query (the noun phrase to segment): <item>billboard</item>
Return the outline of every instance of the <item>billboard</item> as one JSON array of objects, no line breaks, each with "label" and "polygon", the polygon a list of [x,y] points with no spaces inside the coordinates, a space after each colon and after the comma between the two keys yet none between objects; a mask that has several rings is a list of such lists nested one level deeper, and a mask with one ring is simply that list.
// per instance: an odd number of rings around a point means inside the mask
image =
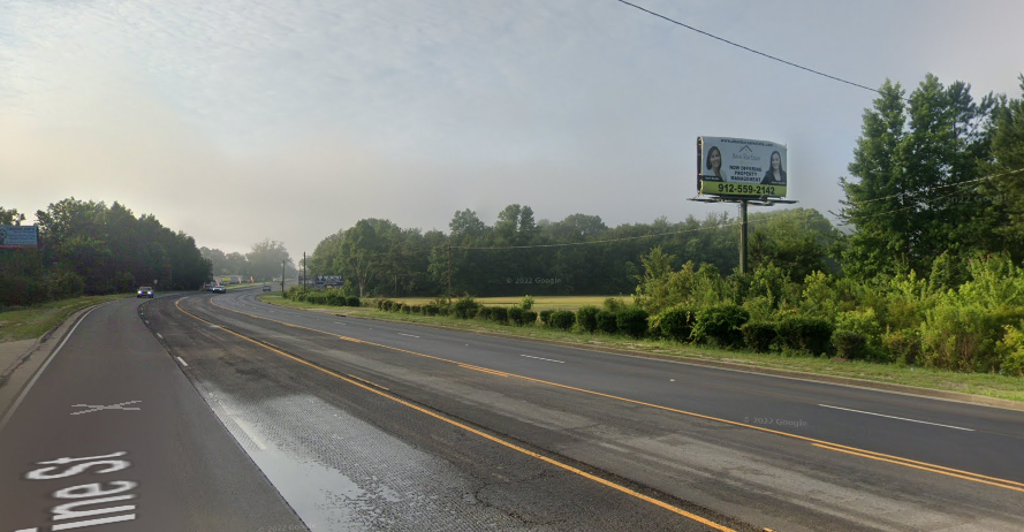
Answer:
[{"label": "billboard", "polygon": [[698,193],[717,196],[760,197],[764,196],[778,198],[786,197],[789,178],[786,171],[788,158],[786,146],[769,141],[746,139],[714,137],[699,137],[697,141]]},{"label": "billboard", "polygon": [[0,249],[7,248],[34,248],[38,247],[38,233],[37,226],[0,226]]}]

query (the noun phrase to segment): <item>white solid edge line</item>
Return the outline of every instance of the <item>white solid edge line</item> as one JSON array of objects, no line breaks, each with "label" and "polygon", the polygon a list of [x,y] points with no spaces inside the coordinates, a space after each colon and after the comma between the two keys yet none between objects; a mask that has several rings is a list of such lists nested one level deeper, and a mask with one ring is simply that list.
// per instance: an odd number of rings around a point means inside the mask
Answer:
[{"label": "white solid edge line", "polygon": [[0,432],[1,432],[16,410],[32,388],[40,376],[71,337],[77,328],[92,311],[99,307],[99,304],[90,309],[80,317],[72,328],[57,347],[38,370],[22,391],[16,400],[11,405],[4,417],[0,422]]},{"label": "white solid edge line", "polygon": [[565,363],[564,361],[533,356],[528,355],[524,354],[520,354],[521,357],[525,357],[535,359],[551,362],[556,363]]},{"label": "white solid edge line", "polygon": [[176,358],[183,366],[188,367],[189,365],[179,356],[176,357]]},{"label": "white solid edge line", "polygon": [[975,431],[975,429],[961,427],[931,422],[876,413],[822,404],[817,405],[821,407],[852,412],[857,413],[893,419],[923,424],[931,425],[963,431]]},{"label": "white solid edge line", "polygon": [[158,332],[156,333],[155,333],[158,338],[163,339],[163,336]]},{"label": "white solid edge line", "polygon": [[420,337],[415,335],[403,333],[397,333],[400,335],[415,338],[420,338]]}]

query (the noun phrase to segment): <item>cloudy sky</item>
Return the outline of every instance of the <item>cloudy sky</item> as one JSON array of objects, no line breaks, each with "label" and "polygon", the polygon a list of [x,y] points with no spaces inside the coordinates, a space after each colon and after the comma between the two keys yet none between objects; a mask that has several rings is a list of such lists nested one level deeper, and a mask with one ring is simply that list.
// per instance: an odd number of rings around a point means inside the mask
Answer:
[{"label": "cloudy sky", "polygon": [[[765,59],[669,23],[614,0],[215,0],[2,0],[0,16],[0,205],[30,214],[66,197],[124,203],[137,214],[152,213],[167,226],[194,236],[198,245],[243,252],[265,237],[284,242],[294,258],[312,250],[326,236],[368,217],[387,218],[402,226],[445,230],[455,211],[470,207],[490,224],[508,203],[530,204],[539,219],[559,220],[573,213],[599,214],[609,225],[698,216],[736,208],[695,203],[695,139],[701,135],[767,139],[789,146],[790,198],[823,212],[836,209],[863,113],[876,95]],[[959,79],[971,84],[976,97],[991,91],[1019,96],[1017,75],[1024,70],[1024,2],[985,0],[719,1],[635,0],[639,5],[761,51],[875,88],[888,77],[912,89],[931,71],[947,84]]]}]

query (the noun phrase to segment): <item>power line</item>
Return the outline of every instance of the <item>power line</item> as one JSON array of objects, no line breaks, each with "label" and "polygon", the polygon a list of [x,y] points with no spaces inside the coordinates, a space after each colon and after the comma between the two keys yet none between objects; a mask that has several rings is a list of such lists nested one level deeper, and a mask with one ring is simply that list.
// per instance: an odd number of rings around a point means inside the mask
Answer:
[{"label": "power line", "polygon": [[565,247],[576,246],[610,243],[648,238],[677,235],[724,228],[738,226],[740,222],[734,222],[717,226],[709,227],[702,227],[693,229],[663,233],[650,234],[601,240],[596,240],[581,242],[511,246],[478,247],[470,246],[451,246],[451,249],[474,250],[509,250],[532,249]]},{"label": "power line", "polygon": [[[619,2],[682,27],[741,49],[784,64],[796,68],[833,80],[859,88],[880,94],[882,94],[880,90],[835,76],[765,53],[718,36],[658,13],[624,0],[616,0]],[[905,97],[900,99],[908,101]]]},{"label": "power line", "polygon": [[992,174],[969,180],[950,184],[931,187],[926,187],[919,190],[898,193],[893,195],[887,196],[856,202],[847,202],[843,204],[851,206],[861,206],[880,201],[914,195],[921,193],[973,184],[988,180],[1019,175],[1024,174],[1024,168],[997,174]]}]

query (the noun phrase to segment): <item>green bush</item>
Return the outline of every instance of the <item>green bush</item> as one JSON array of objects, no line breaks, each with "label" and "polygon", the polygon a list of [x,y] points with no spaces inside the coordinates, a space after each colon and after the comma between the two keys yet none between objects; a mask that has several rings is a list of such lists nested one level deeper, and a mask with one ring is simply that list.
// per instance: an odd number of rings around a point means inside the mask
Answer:
[{"label": "green bush", "polygon": [[606,312],[616,313],[626,307],[626,305],[621,299],[615,298],[609,298],[605,299],[603,303],[603,310],[608,311]]},{"label": "green bush", "polygon": [[477,311],[476,318],[487,320],[491,318],[492,307],[489,307],[481,305]]},{"label": "green bush", "polygon": [[608,334],[616,334],[618,331],[617,314],[606,310],[602,310],[597,313],[595,317],[597,328],[596,329]]},{"label": "green bush", "polygon": [[601,310],[595,306],[583,306],[576,311],[576,322],[581,330],[592,334],[597,328],[596,314]]},{"label": "green bush", "polygon": [[868,346],[867,338],[862,334],[848,330],[835,330],[832,335],[831,342],[837,356],[849,360],[862,360],[870,357],[870,353]]},{"label": "green bush", "polygon": [[713,342],[722,347],[731,347],[741,345],[744,339],[740,328],[749,321],[750,315],[746,310],[736,304],[723,304],[702,309],[696,313],[696,318],[692,334],[692,338],[699,343]]},{"label": "green bush", "polygon": [[783,346],[793,349],[806,351],[815,356],[830,353],[831,341],[834,328],[832,324],[825,319],[799,316],[784,317],[778,324],[779,338]]},{"label": "green bush", "polygon": [[517,326],[522,326],[524,322],[524,310],[519,307],[512,307],[508,309],[508,318],[511,323]]},{"label": "green bush", "polygon": [[923,363],[929,366],[967,372],[979,371],[985,372],[998,370],[1000,364],[1000,357],[996,348],[997,342],[1004,337],[1006,326],[1018,323],[1024,318],[1024,308],[986,308],[978,303],[965,303],[956,298],[951,301],[945,301],[928,312],[926,320],[921,329]]},{"label": "green bush", "polygon": [[521,301],[520,306],[523,310],[531,310],[535,303],[534,298],[529,295],[524,295]]},{"label": "green bush", "polygon": [[390,300],[386,299],[378,299],[376,303],[376,306],[378,310],[385,311],[390,310],[388,306],[390,302]]},{"label": "green bush", "polygon": [[523,310],[523,321],[525,325],[535,325],[537,321],[538,315],[537,311],[529,310]]},{"label": "green bush", "polygon": [[508,324],[509,309],[506,307],[492,307],[491,309],[490,316],[491,320],[503,324]]},{"label": "green bush", "polygon": [[539,314],[540,320],[543,325],[550,326],[550,319],[554,311],[552,310],[542,310]]},{"label": "green bush", "polygon": [[769,352],[778,337],[777,323],[772,321],[750,321],[741,326],[740,329],[747,346],[757,352]]},{"label": "green bush", "polygon": [[684,308],[677,307],[663,311],[652,320],[652,329],[657,329],[660,335],[668,339],[680,342],[685,342],[689,341],[693,329],[695,314],[689,310]]},{"label": "green bush", "polygon": [[576,317],[575,313],[571,311],[560,310],[552,313],[550,320],[550,326],[555,328],[567,330],[573,327]]},{"label": "green bush", "polygon": [[647,311],[637,306],[631,306],[623,309],[617,313],[616,318],[617,326],[620,331],[634,338],[641,338],[646,335],[649,327],[648,320],[649,315]]},{"label": "green bush", "polygon": [[411,306],[403,303],[399,308],[400,312],[408,314],[411,313]]},{"label": "green bush", "polygon": [[412,313],[415,314],[419,314],[423,313],[423,311],[422,306],[418,305],[411,305],[410,308]]},{"label": "green bush", "polygon": [[428,316],[435,316],[439,314],[439,309],[437,305],[433,303],[429,303],[423,306],[423,313]]},{"label": "green bush", "polygon": [[346,305],[353,307],[361,307],[361,302],[359,296],[348,296],[346,300]]},{"label": "green bush", "polygon": [[1005,375],[1020,377],[1024,377],[1024,331],[1017,327],[1007,326],[1005,336],[996,346],[1001,358],[1001,363],[1000,372]]},{"label": "green bush", "polygon": [[882,345],[887,357],[887,361],[896,363],[902,365],[918,365],[922,350],[920,330],[916,329],[903,329],[884,334],[882,337]]},{"label": "green bush", "polygon": [[467,295],[457,300],[452,306],[452,312],[454,316],[460,319],[469,319],[475,316],[480,306],[472,297]]}]

